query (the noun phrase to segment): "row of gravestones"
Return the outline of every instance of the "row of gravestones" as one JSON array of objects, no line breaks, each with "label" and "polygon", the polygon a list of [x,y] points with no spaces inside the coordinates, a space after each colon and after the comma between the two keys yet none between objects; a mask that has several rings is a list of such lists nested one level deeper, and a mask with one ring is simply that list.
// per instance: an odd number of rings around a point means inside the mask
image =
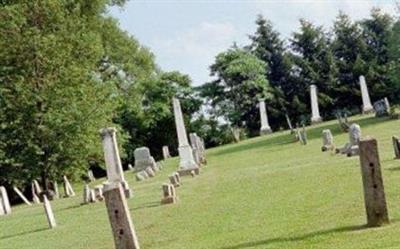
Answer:
[{"label": "row of gravestones", "polygon": [[[375,102],[372,107],[369,95],[368,90],[364,76],[360,76],[359,81],[362,98],[363,103],[362,107],[363,113],[368,113],[375,112],[376,117],[387,116],[391,115],[391,111],[389,102],[387,98],[382,99]],[[317,91],[317,87],[311,84],[310,89],[311,106],[312,112],[311,123],[318,123],[322,121],[319,111]],[[259,103],[260,120],[261,126],[260,131],[260,135],[268,134],[272,132],[270,125],[269,125],[265,102],[264,100],[260,100]],[[289,127],[293,134],[294,130],[289,117],[286,114],[286,119]],[[240,135],[234,134],[235,138]]]}]

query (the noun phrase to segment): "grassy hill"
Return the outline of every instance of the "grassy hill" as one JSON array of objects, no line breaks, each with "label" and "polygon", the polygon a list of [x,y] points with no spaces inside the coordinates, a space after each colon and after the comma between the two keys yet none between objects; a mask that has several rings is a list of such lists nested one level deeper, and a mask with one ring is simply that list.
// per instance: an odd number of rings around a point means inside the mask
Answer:
[{"label": "grassy hill", "polygon": [[[125,175],[136,195],[128,202],[142,249],[189,249],[202,248],[231,249],[254,248],[358,248],[400,248],[400,160],[394,160],[391,136],[400,133],[400,121],[374,118],[368,116],[350,118],[361,125],[363,135],[371,135],[378,139],[378,143],[391,224],[381,228],[367,229],[363,199],[359,157],[348,158],[344,156],[321,152],[321,131],[325,128],[332,129],[337,146],[347,142],[348,135],[340,131],[335,120],[308,128],[309,145],[304,146],[293,142],[293,137],[286,131],[208,150],[207,157],[209,164],[203,168],[200,176],[182,178],[184,184],[176,190],[181,201],[176,205],[160,205],[162,183],[167,181],[167,176],[177,168],[177,157],[166,161],[164,170],[154,178],[144,182],[135,182],[133,173],[127,171]],[[12,215],[0,218],[0,248],[5,249],[43,248],[48,249],[109,249],[114,247],[104,203],[80,206],[82,186],[75,185],[76,197],[51,202],[58,225],[57,229],[49,230],[42,206],[38,205],[31,207],[24,205],[14,207]]]}]

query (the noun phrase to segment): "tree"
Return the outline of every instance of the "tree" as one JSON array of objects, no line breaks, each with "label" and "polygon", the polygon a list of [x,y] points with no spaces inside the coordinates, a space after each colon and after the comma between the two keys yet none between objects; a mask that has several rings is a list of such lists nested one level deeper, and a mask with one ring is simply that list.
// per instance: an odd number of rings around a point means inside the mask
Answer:
[{"label": "tree", "polygon": [[266,76],[266,64],[247,51],[237,48],[233,48],[216,56],[216,60],[211,67],[211,75],[216,77],[216,80],[206,84],[201,88],[201,96],[206,98],[209,103],[214,109],[211,114],[217,117],[221,117],[227,121],[234,127],[247,128],[251,135],[258,134],[260,125],[257,105],[259,98],[265,98],[270,99],[269,86]]}]

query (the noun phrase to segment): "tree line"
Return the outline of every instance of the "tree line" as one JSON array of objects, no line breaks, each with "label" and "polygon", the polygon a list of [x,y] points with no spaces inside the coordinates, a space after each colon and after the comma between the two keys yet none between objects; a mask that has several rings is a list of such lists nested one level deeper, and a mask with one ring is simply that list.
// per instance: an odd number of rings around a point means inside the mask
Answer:
[{"label": "tree line", "polygon": [[106,13],[111,6],[123,6],[126,0],[18,0],[8,1],[0,1],[0,185],[24,187],[29,185],[33,179],[39,179],[46,189],[48,181],[61,179],[63,175],[76,179],[83,178],[89,168],[98,168],[104,166],[99,129],[110,126],[117,127],[119,143],[124,166],[134,161],[133,150],[141,146],[148,146],[155,158],[160,158],[162,145],[169,145],[172,153],[177,153],[177,141],[172,106],[172,96],[180,98],[188,131],[196,132],[204,138],[208,147],[233,142],[231,128],[240,128],[248,136],[257,135],[260,127],[257,103],[259,98],[265,98],[272,129],[284,128],[286,124],[285,113],[295,122],[307,121],[309,110],[309,84],[316,84],[319,90],[320,108],[324,118],[332,118],[335,111],[342,110],[357,112],[361,104],[359,88],[357,84],[358,76],[362,74],[366,76],[372,100],[387,97],[393,102],[399,102],[399,55],[400,25],[397,19],[374,9],[370,17],[358,22],[351,21],[349,17],[341,13],[338,17],[331,32],[325,32],[323,28],[301,19],[301,28],[287,41],[283,40],[270,22],[260,16],[256,22],[256,32],[250,36],[250,45],[243,47],[234,46],[230,49],[219,54],[209,69],[215,80],[193,88],[190,77],[177,71],[167,72],[159,68],[151,51],[118,26],[118,22]]}]

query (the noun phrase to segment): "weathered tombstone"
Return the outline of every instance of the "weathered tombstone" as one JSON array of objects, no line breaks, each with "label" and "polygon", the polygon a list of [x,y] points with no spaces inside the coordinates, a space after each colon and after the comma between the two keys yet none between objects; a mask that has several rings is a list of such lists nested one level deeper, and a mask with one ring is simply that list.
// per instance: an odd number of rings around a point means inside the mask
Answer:
[{"label": "weathered tombstone", "polygon": [[390,112],[390,106],[389,106],[387,98],[379,100],[375,102],[374,101],[373,107],[375,112],[375,116],[378,117],[389,116]]},{"label": "weathered tombstone", "polygon": [[362,111],[364,114],[373,112],[373,107],[372,107],[370,99],[366,82],[365,77],[362,75],[359,77],[360,89],[362,97],[363,106],[362,107]]},{"label": "weathered tombstone", "polygon": [[0,194],[0,216],[2,216],[6,214],[4,208],[3,204],[3,200]]},{"label": "weathered tombstone", "polygon": [[96,178],[95,178],[92,170],[88,170],[88,177],[91,182],[97,181],[96,180]]},{"label": "weathered tombstone", "polygon": [[201,166],[202,162],[201,158],[201,154],[199,142],[198,138],[196,133],[191,133],[189,134],[190,142],[192,147],[193,155],[195,161],[197,165]]},{"label": "weathered tombstone", "polygon": [[35,204],[39,204],[40,202],[40,201],[39,197],[35,194],[33,194],[32,199],[33,203]]},{"label": "weathered tombstone", "polygon": [[364,199],[367,217],[367,225],[371,227],[381,226],[384,224],[389,223],[389,219],[385,195],[383,181],[381,173],[381,169],[379,156],[377,143],[376,139],[370,138],[360,139],[359,145],[360,149],[360,163],[361,167],[363,184],[364,194]]},{"label": "weathered tombstone", "polygon": [[298,138],[301,144],[303,145],[307,145],[307,135],[306,130],[304,124],[303,127],[301,130],[298,130]]},{"label": "weathered tombstone", "polygon": [[145,170],[145,171],[149,178],[150,177],[154,177],[155,175],[155,173],[151,167],[147,167]]},{"label": "weathered tombstone", "polygon": [[392,139],[394,151],[395,157],[395,159],[400,159],[400,138],[396,136],[393,136]]},{"label": "weathered tombstone", "polygon": [[7,192],[5,187],[1,186],[0,187],[0,193],[1,201],[0,205],[3,207],[4,213],[5,215],[11,214],[11,207],[8,196]]},{"label": "weathered tombstone", "polygon": [[290,133],[293,134],[294,134],[294,130],[290,119],[288,115],[286,113],[285,115],[288,126],[290,130]]},{"label": "weathered tombstone", "polygon": [[161,203],[162,204],[173,204],[177,202],[177,198],[174,185],[170,184],[164,184],[162,185],[163,197]]},{"label": "weathered tombstone", "polygon": [[98,185],[94,187],[94,191],[95,199],[101,201],[105,200],[104,199],[103,191],[103,187],[102,185]]},{"label": "weathered tombstone", "polygon": [[51,184],[53,184],[53,189],[55,194],[55,198],[58,199],[60,198],[60,194],[59,192],[58,185],[57,181],[55,181]]},{"label": "weathered tombstone", "polygon": [[56,227],[57,226],[56,221],[54,217],[54,216],[51,205],[46,195],[43,195],[43,203],[46,215],[49,225],[50,229],[52,229]]},{"label": "weathered tombstone", "polygon": [[163,158],[166,159],[171,157],[169,150],[169,147],[167,146],[163,146],[162,148]]},{"label": "weathered tombstone", "polygon": [[116,182],[120,182],[124,189],[126,197],[129,198],[132,196],[132,192],[127,182],[124,177],[124,174],[120,158],[119,153],[116,137],[116,128],[105,128],[100,131],[103,147],[106,165],[107,167],[107,179],[109,183]]},{"label": "weathered tombstone", "polygon": [[323,120],[322,119],[319,112],[318,98],[317,93],[317,88],[315,85],[311,85],[310,88],[310,93],[311,105],[312,113],[311,122],[312,124],[319,123]]},{"label": "weathered tombstone", "polygon": [[233,136],[235,144],[236,143],[240,142],[240,136],[241,132],[240,128],[236,127],[231,127],[232,136]]},{"label": "weathered tombstone", "polygon": [[271,133],[272,133],[272,129],[271,129],[268,121],[268,117],[266,107],[265,101],[264,100],[260,100],[259,103],[260,118],[261,124],[260,131],[260,135],[265,135]]},{"label": "weathered tombstone", "polygon": [[41,195],[39,194],[43,191],[42,190],[37,180],[33,180],[33,184],[35,191],[36,195]]},{"label": "weathered tombstone", "polygon": [[135,165],[134,169],[137,173],[138,172],[145,170],[147,167],[151,167],[155,172],[157,169],[156,164],[154,158],[151,156],[150,151],[147,147],[141,147],[134,150]]},{"label": "weathered tombstone", "polygon": [[83,204],[87,204],[91,202],[91,198],[90,194],[91,190],[88,184],[86,184],[84,185],[83,196]]},{"label": "weathered tombstone", "polygon": [[173,186],[174,184],[174,187],[179,187],[181,183],[180,184],[180,180],[179,173],[176,172],[172,174],[169,177],[170,182]]},{"label": "weathered tombstone", "polygon": [[17,187],[13,187],[13,189],[17,194],[26,204],[30,206],[32,205],[24,195]]},{"label": "weathered tombstone", "polygon": [[97,201],[95,191],[94,189],[90,189],[90,193],[89,191],[90,195],[90,202],[95,203]]},{"label": "weathered tombstone", "polygon": [[348,122],[346,113],[343,118],[339,112],[336,116],[338,120],[339,124],[340,127],[342,131],[347,132],[348,132],[350,125]]},{"label": "weathered tombstone", "polygon": [[128,164],[128,168],[130,171],[134,171],[134,169],[131,164]]},{"label": "weathered tombstone", "polygon": [[67,177],[64,174],[63,178],[64,182],[63,186],[64,188],[65,197],[70,197],[75,196],[75,193]]},{"label": "weathered tombstone", "polygon": [[190,174],[190,171],[194,170],[198,175],[199,171],[199,167],[194,160],[193,155],[192,149],[189,144],[183,118],[183,116],[179,100],[173,97],[173,105],[176,128],[179,145],[178,151],[180,160],[179,165],[179,173],[182,175],[186,175]]},{"label": "weathered tombstone", "polygon": [[330,130],[328,129],[326,129],[322,131],[322,135],[323,145],[321,149],[323,152],[328,150],[332,150],[335,147],[334,142],[333,136]]},{"label": "weathered tombstone", "polygon": [[[113,181],[105,183],[103,188],[105,200],[106,205],[114,239],[116,249],[140,249],[138,240],[131,218],[123,188],[120,181]],[[113,167],[108,165],[107,167]]]},{"label": "weathered tombstone", "polygon": [[349,134],[350,148],[347,152],[347,156],[351,156],[358,155],[359,153],[359,148],[358,144],[361,138],[361,129],[359,125],[354,123],[350,126],[349,130]]},{"label": "weathered tombstone", "polygon": [[143,172],[144,173],[147,171],[142,171],[137,173],[136,173],[135,177],[137,181],[142,181],[146,179],[148,179],[144,176]]}]

